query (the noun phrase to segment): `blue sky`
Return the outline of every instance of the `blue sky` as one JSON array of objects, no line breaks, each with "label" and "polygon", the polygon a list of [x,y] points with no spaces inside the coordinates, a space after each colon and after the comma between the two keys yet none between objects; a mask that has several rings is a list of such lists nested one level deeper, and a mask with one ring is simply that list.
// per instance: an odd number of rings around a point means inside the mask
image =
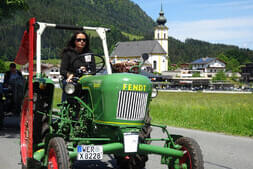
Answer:
[{"label": "blue sky", "polygon": [[221,43],[230,45],[234,45],[238,46],[242,48],[249,48],[253,50],[253,0],[133,0],[131,0],[137,4],[154,20],[158,18],[161,7],[161,1],[163,5],[163,10],[165,14],[167,21],[166,25],[169,27],[169,36],[171,36],[182,41],[183,41],[187,38],[191,38],[205,41],[213,43]]}]

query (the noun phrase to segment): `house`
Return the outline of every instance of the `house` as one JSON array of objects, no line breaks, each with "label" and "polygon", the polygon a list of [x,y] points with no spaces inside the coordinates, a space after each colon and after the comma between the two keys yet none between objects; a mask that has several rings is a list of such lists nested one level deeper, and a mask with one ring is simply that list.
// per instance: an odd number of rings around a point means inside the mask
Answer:
[{"label": "house", "polygon": [[182,63],[184,64],[180,64],[180,68],[185,70],[189,70],[190,68],[190,64],[188,63]]},{"label": "house", "polygon": [[[60,67],[59,65],[47,64],[43,64],[42,62],[41,67],[41,71],[43,75],[51,79],[54,83],[58,83],[59,82],[60,74]],[[28,64],[27,64],[20,68],[22,69],[20,70],[24,76],[28,76],[29,72],[28,68]],[[36,73],[36,64],[34,64],[34,76]]]},{"label": "house", "polygon": [[118,42],[110,56],[112,63],[118,63],[128,61],[140,61],[143,53],[147,53],[149,54],[149,58],[147,62],[152,67],[153,71],[161,73],[167,71],[168,69],[168,27],[165,26],[166,20],[166,19],[163,11],[161,7],[160,15],[158,19],[157,20],[157,26],[155,27],[154,34],[154,40],[133,41],[123,42]]},{"label": "house", "polygon": [[201,73],[199,74],[204,74],[204,77],[213,77],[217,72],[221,71],[225,72],[226,67],[226,63],[223,61],[217,58],[216,58],[204,57],[206,58],[201,58],[194,61],[189,64],[192,66],[192,70],[198,71]]},{"label": "house", "polygon": [[241,67],[241,80],[248,83],[249,82],[253,82],[253,63],[249,63],[245,65],[246,66]]}]

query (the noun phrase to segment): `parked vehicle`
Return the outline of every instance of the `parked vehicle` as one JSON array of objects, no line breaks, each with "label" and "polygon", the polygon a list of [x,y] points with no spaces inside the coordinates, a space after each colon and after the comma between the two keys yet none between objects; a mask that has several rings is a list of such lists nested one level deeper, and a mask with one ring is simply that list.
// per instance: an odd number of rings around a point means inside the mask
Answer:
[{"label": "parked vehicle", "polygon": [[[10,116],[19,116],[20,114],[21,107],[22,98],[16,97],[15,96],[15,92],[22,92],[23,88],[22,89],[18,91],[11,88],[13,87],[10,86],[6,87],[5,88],[1,82],[0,85],[0,130],[3,126],[3,125],[5,117]],[[21,100],[17,100],[17,99],[21,99]]]},{"label": "parked vehicle", "polygon": [[[148,158],[148,154],[157,154],[161,155],[161,163],[167,165],[169,169],[203,169],[203,159],[200,148],[196,141],[190,138],[182,136],[169,134],[165,126],[152,124],[149,114],[149,106],[153,96],[157,95],[157,90],[153,90],[151,81],[146,77],[138,74],[130,73],[112,73],[109,59],[105,33],[109,29],[98,27],[81,27],[52,24],[37,22],[34,19],[30,21],[29,33],[34,34],[32,32],[34,25],[40,25],[37,36],[37,44],[42,32],[41,28],[50,27],[65,29],[75,29],[95,30],[101,38],[104,51],[104,58],[97,55],[96,59],[103,62],[97,67],[96,72],[102,70],[105,64],[108,74],[97,75],[93,76],[78,70],[72,83],[68,83],[63,90],[67,95],[67,101],[58,104],[60,111],[53,111],[52,107],[54,87],[53,82],[49,79],[41,77],[37,71],[37,77],[29,80],[29,90],[27,95],[24,100],[21,119],[21,131],[20,135],[21,143],[21,156],[23,169],[39,168],[46,167],[52,169],[66,169],[73,168],[74,161],[85,160],[101,160],[104,154],[110,154],[114,156],[120,169],[143,169]],[[151,126],[160,128],[167,134],[167,138],[151,138]],[[163,141],[165,146],[158,146],[150,145],[151,141]],[[143,60],[145,61],[136,67],[140,70],[142,65],[148,58],[148,54],[143,54]],[[34,42],[34,38],[29,41]]]}]

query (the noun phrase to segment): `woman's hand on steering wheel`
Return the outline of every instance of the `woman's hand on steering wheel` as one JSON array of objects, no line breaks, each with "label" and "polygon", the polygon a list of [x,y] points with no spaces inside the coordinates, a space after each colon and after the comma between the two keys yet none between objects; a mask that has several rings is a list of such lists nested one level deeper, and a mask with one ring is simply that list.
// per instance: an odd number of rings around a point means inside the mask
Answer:
[{"label": "woman's hand on steering wheel", "polygon": [[72,82],[72,77],[73,79],[74,74],[70,74],[66,80],[66,82],[69,82],[67,83]]},{"label": "woman's hand on steering wheel", "polygon": [[82,66],[81,65],[80,69],[82,72],[86,72],[86,67]]}]

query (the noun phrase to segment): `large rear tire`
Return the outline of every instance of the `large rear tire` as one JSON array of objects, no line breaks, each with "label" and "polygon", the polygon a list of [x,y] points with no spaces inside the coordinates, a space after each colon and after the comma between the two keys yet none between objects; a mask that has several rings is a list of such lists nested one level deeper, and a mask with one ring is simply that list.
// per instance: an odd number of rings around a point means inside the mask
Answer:
[{"label": "large rear tire", "polygon": [[70,166],[68,153],[64,139],[60,137],[55,137],[51,139],[50,139],[48,147],[48,169],[70,169]]},{"label": "large rear tire", "polygon": [[[175,141],[175,143],[180,145],[183,147],[180,149],[186,152],[183,157],[180,158],[179,161],[180,164],[186,163],[187,165],[187,169],[204,169],[204,166],[202,153],[200,147],[196,141],[194,139],[186,137],[181,137]],[[173,163],[170,167],[169,165],[169,169],[174,169]]]}]

